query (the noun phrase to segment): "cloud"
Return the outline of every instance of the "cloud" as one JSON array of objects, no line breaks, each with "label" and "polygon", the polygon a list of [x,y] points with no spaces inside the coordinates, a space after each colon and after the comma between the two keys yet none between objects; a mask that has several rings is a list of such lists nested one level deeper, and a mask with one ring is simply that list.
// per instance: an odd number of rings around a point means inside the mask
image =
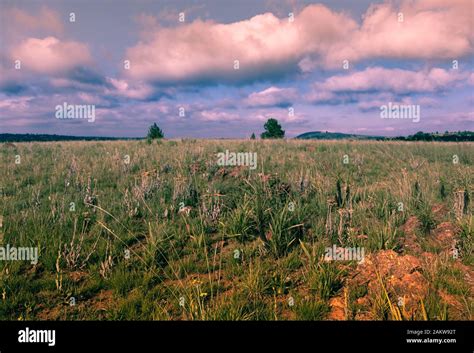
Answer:
[{"label": "cloud", "polygon": [[[410,59],[453,59],[472,53],[473,49],[474,39],[472,28],[472,0],[455,0],[451,1],[427,0],[419,1],[403,1],[398,11],[390,2],[371,6],[367,12],[360,30],[354,35],[349,44],[340,54],[354,60],[377,57],[382,58]],[[398,21],[400,13],[403,17],[403,22]]]},{"label": "cloud", "polygon": [[295,109],[294,113],[290,114],[288,110],[280,109],[261,109],[256,111],[256,112],[252,114],[252,120],[256,120],[260,122],[266,122],[270,118],[275,118],[280,122],[285,124],[302,123],[308,120],[308,116],[297,109]]},{"label": "cloud", "polygon": [[[460,58],[473,52],[474,38],[472,27],[470,0],[455,0],[451,2],[431,1],[406,1],[397,8],[390,2],[370,6],[360,25],[346,14],[333,11],[322,5],[309,5],[296,14],[293,23],[287,17],[279,18],[270,13],[261,14],[244,21],[225,24],[199,20],[171,28],[151,26],[151,32],[141,41],[126,51],[126,58],[132,61],[129,77],[163,83],[232,83],[256,80],[268,80],[288,74],[310,71],[317,67],[328,68],[339,68],[344,59],[353,62],[376,58],[409,59],[445,59]],[[234,69],[234,60],[239,60],[239,70]],[[403,22],[398,21],[398,13],[403,13]]]},{"label": "cloud", "polygon": [[[35,12],[28,12],[15,7],[7,8],[0,12],[0,22],[5,23],[4,29],[1,36],[4,50],[0,58],[0,91],[10,95],[30,94],[34,95],[46,93],[52,94],[61,93],[61,90],[93,90],[94,86],[106,84],[103,77],[92,69],[93,60],[88,45],[75,41],[64,39],[65,32],[64,21],[59,12],[44,6]],[[17,69],[17,60],[20,60],[21,67]]]},{"label": "cloud", "polygon": [[55,37],[47,37],[43,39],[37,38],[28,38],[12,49],[10,55],[12,60],[21,60],[22,68],[31,71],[42,74],[53,74],[62,73],[83,65],[84,66],[92,64],[92,57],[86,44],[73,41],[62,41]]},{"label": "cloud", "polygon": [[253,92],[244,100],[244,104],[249,107],[288,107],[292,105],[292,101],[297,97],[296,89],[292,88],[279,88],[273,86],[269,88],[259,92]]},{"label": "cloud", "polygon": [[0,60],[0,91],[10,95],[16,95],[22,93],[29,88],[23,83],[22,85],[21,76],[22,76],[19,70],[12,69],[8,70],[2,65]]},{"label": "cloud", "polygon": [[471,0],[455,0],[451,1],[431,0],[421,0],[417,1],[403,0],[398,8],[391,2],[371,5],[364,16],[361,26],[351,34],[347,41],[337,43],[333,46],[325,59],[325,65],[331,67],[340,67],[340,63],[344,60],[355,62],[366,59],[377,58],[404,59],[450,59],[459,58],[473,53],[474,43],[474,33],[472,29],[472,15],[473,7]]},{"label": "cloud", "polygon": [[313,90],[305,97],[310,101],[316,103],[323,103],[340,102],[349,97],[353,97],[356,95],[373,93],[388,92],[396,95],[400,95],[424,93],[435,93],[451,88],[456,84],[467,80],[467,75],[456,70],[446,70],[439,68],[433,68],[429,70],[414,71],[399,69],[388,69],[380,67],[369,67],[364,70],[344,75],[331,76],[324,81],[313,85]]},{"label": "cloud", "polygon": [[[280,12],[275,12],[272,3],[262,7],[273,11],[240,20],[241,15],[253,9],[244,6],[234,13],[212,11],[219,19],[208,21],[210,6],[194,11],[162,5],[131,10],[118,4],[115,11],[141,23],[123,23],[129,36],[122,36],[111,27],[107,29],[98,17],[91,17],[88,25],[92,31],[103,31],[100,36],[89,36],[82,42],[86,32],[76,32],[77,26],[67,24],[67,16],[46,7],[30,6],[29,10],[10,9],[1,13],[3,52],[0,56],[0,114],[5,129],[20,127],[25,130],[90,134],[91,125],[56,121],[52,114],[55,105],[62,102],[95,104],[98,118],[92,133],[99,133],[141,136],[153,120],[176,136],[233,137],[260,131],[268,117],[277,117],[289,134],[324,128],[340,131],[347,128],[386,129],[389,122],[374,118],[374,110],[390,101],[429,107],[422,113],[448,123],[449,128],[458,129],[472,123],[472,114],[461,112],[471,110],[473,102],[469,94],[474,83],[471,56],[473,52],[472,1],[410,0],[388,0],[382,3],[374,2],[360,19],[351,18],[349,10],[359,11],[363,5],[346,5],[347,11],[330,9],[323,5],[294,5],[277,1]],[[449,70],[454,59],[459,60],[462,70]],[[131,70],[123,70],[121,63],[127,58],[131,63]],[[420,128],[429,128],[436,120],[425,119]],[[17,58],[22,61],[22,70],[14,70],[13,63]],[[186,22],[178,23],[179,11],[186,12]],[[341,70],[344,59],[350,60],[350,70]],[[402,125],[391,121],[389,127],[399,132]],[[288,11],[295,12],[294,22],[289,22]],[[455,116],[448,116],[452,108],[460,112]],[[234,70],[234,60],[239,60],[239,70]],[[403,22],[398,22],[398,12],[403,13]],[[105,61],[100,50],[106,51],[109,55]],[[178,115],[181,107],[185,108],[185,116]],[[294,115],[289,114],[289,106],[295,107]],[[93,11],[79,6],[77,11]],[[264,84],[244,86],[258,81]],[[111,42],[102,42],[106,36]]]},{"label": "cloud", "polygon": [[226,122],[240,120],[240,118],[239,114],[222,111],[209,110],[205,110],[195,114],[198,118],[200,121],[207,122]]},{"label": "cloud", "polygon": [[[298,14],[294,22],[289,22],[288,18],[280,19],[269,13],[255,16],[248,20],[226,24],[221,24],[210,21],[197,20],[191,23],[172,28],[160,28],[155,30],[148,40],[144,40],[127,50],[125,57],[131,61],[130,77],[165,83],[190,83],[202,81],[215,82],[242,82],[275,77],[299,71],[298,64],[305,54],[316,53],[321,54],[331,46],[333,42],[342,40],[356,25],[354,21],[344,14],[338,14],[321,5],[310,5]],[[235,60],[239,60],[239,70],[234,69]]]},{"label": "cloud", "polygon": [[111,84],[111,89],[109,89],[104,93],[108,94],[127,98],[139,100],[146,100],[151,98],[156,93],[152,86],[145,84],[140,82],[131,84],[125,80],[123,80],[112,78],[107,78],[107,82]]},{"label": "cloud", "polygon": [[3,8],[0,14],[0,22],[7,24],[2,27],[2,35],[3,39],[17,38],[21,36],[25,36],[29,34],[35,34],[42,32],[49,34],[61,35],[64,31],[64,26],[59,13],[44,6],[37,12],[32,14],[15,7],[9,8]]},{"label": "cloud", "polygon": [[474,112],[472,111],[462,112],[464,111],[454,111],[445,113],[441,116],[434,116],[430,118],[430,122],[435,128],[443,129],[452,130],[451,126],[457,126],[457,130],[468,130],[472,131],[474,128]]}]

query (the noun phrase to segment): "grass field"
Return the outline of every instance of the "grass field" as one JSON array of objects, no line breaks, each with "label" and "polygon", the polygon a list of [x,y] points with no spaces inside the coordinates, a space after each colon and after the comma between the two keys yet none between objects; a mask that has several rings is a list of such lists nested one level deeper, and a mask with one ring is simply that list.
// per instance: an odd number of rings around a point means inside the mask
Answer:
[{"label": "grass field", "polygon": [[[474,313],[473,288],[474,273],[473,236],[474,144],[341,141],[163,140],[149,144],[145,141],[79,142],[3,144],[0,148],[1,159],[0,244],[18,247],[38,247],[39,258],[36,264],[26,261],[0,261],[0,320],[11,320],[318,320],[472,320]],[[253,170],[246,166],[218,166],[217,152],[257,152],[257,168]],[[364,261],[325,258],[327,248],[363,249]]]}]

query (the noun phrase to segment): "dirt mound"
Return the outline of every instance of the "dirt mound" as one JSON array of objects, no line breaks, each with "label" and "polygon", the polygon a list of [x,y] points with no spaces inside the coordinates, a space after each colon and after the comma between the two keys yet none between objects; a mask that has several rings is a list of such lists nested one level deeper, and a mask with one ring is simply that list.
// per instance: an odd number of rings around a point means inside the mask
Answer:
[{"label": "dirt mound", "polygon": [[469,286],[470,286],[471,291],[474,295],[474,272],[472,268],[472,267],[467,266],[460,262],[461,261],[456,261],[458,262],[455,262],[454,267],[458,269],[463,273],[464,277],[464,279]]},{"label": "dirt mound", "polygon": [[439,290],[438,293],[442,301],[447,304],[450,308],[460,312],[464,309],[462,304],[458,299],[456,296],[449,294],[444,290]]},{"label": "dirt mound", "polygon": [[436,204],[431,208],[432,212],[435,219],[440,220],[445,217],[448,213],[449,212],[445,205],[441,204]]},{"label": "dirt mound", "polygon": [[106,313],[114,307],[116,303],[114,299],[114,295],[112,290],[101,290],[97,295],[84,301],[79,300],[75,305],[70,305],[70,300],[69,298],[51,307],[45,307],[42,304],[37,315],[38,320],[52,321],[57,320],[69,320],[76,314],[89,312],[93,313],[99,319],[105,318]]},{"label": "dirt mound", "polygon": [[404,309],[408,316],[412,316],[419,306],[420,300],[424,298],[428,290],[428,282],[421,273],[421,263],[419,259],[410,255],[400,255],[390,249],[367,255],[363,264],[359,264],[353,277],[348,281],[347,285],[351,290],[355,290],[364,294],[355,299],[361,310],[356,316],[357,320],[366,319],[374,304],[372,301],[376,298],[382,298],[387,301],[385,290],[391,303]]},{"label": "dirt mound", "polygon": [[451,250],[455,247],[456,241],[456,235],[459,231],[458,227],[457,227],[450,222],[443,222],[436,227],[431,233],[432,237],[431,239],[434,244],[439,247],[443,250]]},{"label": "dirt mound", "polygon": [[112,290],[101,290],[96,297],[93,298],[87,302],[87,305],[90,305],[92,309],[96,310],[97,311],[107,311],[111,309],[114,305],[114,295]]},{"label": "dirt mound", "polygon": [[337,321],[341,321],[346,320],[346,305],[342,296],[338,296],[330,299],[329,304],[331,308],[331,310],[328,316],[329,321],[330,320]]},{"label": "dirt mound", "polygon": [[88,276],[87,272],[81,271],[72,271],[74,272],[70,272],[69,275],[70,279],[75,283],[81,282],[83,280]]},{"label": "dirt mound", "polygon": [[52,308],[47,308],[43,309],[38,313],[37,318],[39,320],[44,321],[65,320],[65,311],[64,306],[56,306]]},{"label": "dirt mound", "polygon": [[404,252],[409,252],[415,254],[419,254],[423,251],[419,243],[416,235],[416,231],[420,226],[421,224],[419,220],[416,216],[411,216],[400,229],[404,232],[404,236],[401,241],[402,249],[403,247]]}]

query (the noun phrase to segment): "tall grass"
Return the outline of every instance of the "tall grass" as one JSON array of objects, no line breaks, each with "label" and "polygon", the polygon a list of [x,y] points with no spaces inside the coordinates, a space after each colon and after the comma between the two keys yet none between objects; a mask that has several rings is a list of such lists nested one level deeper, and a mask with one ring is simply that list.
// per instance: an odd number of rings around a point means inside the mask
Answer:
[{"label": "tall grass", "polygon": [[[213,319],[219,320],[282,319],[290,317],[296,319],[325,319],[330,309],[329,300],[340,294],[346,280],[356,263],[326,263],[321,260],[325,248],[333,245],[365,247],[366,254],[383,250],[401,251],[403,233],[400,228],[410,216],[416,216],[421,224],[420,237],[427,237],[440,221],[448,220],[459,226],[458,245],[461,264],[472,268],[472,200],[474,152],[474,144],[331,141],[248,141],[228,140],[204,141],[187,139],[148,144],[144,141],[21,143],[12,148],[0,146],[1,178],[0,214],[1,218],[0,238],[3,244],[39,247],[39,263],[0,261],[0,319],[12,320],[36,318],[89,319]],[[227,150],[257,152],[258,169],[218,166],[216,152]],[[429,319],[444,318],[441,300],[434,294],[423,303]],[[459,189],[467,195],[460,211],[453,210]],[[447,211],[444,219],[437,219],[431,208],[440,203]],[[467,292],[453,290],[466,299],[465,308],[471,308]],[[289,295],[296,299],[294,308],[286,305]],[[459,155],[460,164],[452,164],[453,154]],[[387,298],[380,298],[382,307],[386,310]],[[75,306],[67,305],[72,297],[77,301]],[[15,164],[16,155],[21,156],[21,164]],[[350,163],[342,163],[347,153]]]}]

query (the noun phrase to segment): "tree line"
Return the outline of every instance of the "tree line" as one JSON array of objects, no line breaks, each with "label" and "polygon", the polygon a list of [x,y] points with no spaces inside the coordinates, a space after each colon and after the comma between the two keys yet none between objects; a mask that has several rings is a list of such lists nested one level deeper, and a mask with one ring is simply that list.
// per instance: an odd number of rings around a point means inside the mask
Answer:
[{"label": "tree line", "polygon": [[406,137],[402,136],[394,138],[394,140],[409,141],[438,141],[453,142],[474,141],[474,132],[470,131],[447,132],[441,133],[436,132],[434,133],[426,133],[421,131],[414,134]]},{"label": "tree line", "polygon": [[[16,134],[2,133],[0,136],[0,142],[37,142],[60,141],[96,141],[119,140],[137,140],[142,138],[132,138],[77,136],[73,136],[41,134]],[[462,131],[452,132],[446,131],[442,133],[435,132],[427,133],[420,131],[413,135],[393,137],[372,137],[381,140],[414,141],[436,141],[455,142],[474,141],[474,132],[470,131]],[[281,124],[275,118],[269,118],[263,127],[264,131],[259,135],[263,139],[279,139],[284,138],[286,132],[282,128]],[[146,138],[149,143],[154,140],[164,138],[164,131],[155,123],[149,127]],[[250,139],[256,139],[255,133],[251,134]],[[334,138],[335,132],[328,138]],[[372,136],[364,136],[370,139]],[[349,139],[352,135],[347,135]]]}]

